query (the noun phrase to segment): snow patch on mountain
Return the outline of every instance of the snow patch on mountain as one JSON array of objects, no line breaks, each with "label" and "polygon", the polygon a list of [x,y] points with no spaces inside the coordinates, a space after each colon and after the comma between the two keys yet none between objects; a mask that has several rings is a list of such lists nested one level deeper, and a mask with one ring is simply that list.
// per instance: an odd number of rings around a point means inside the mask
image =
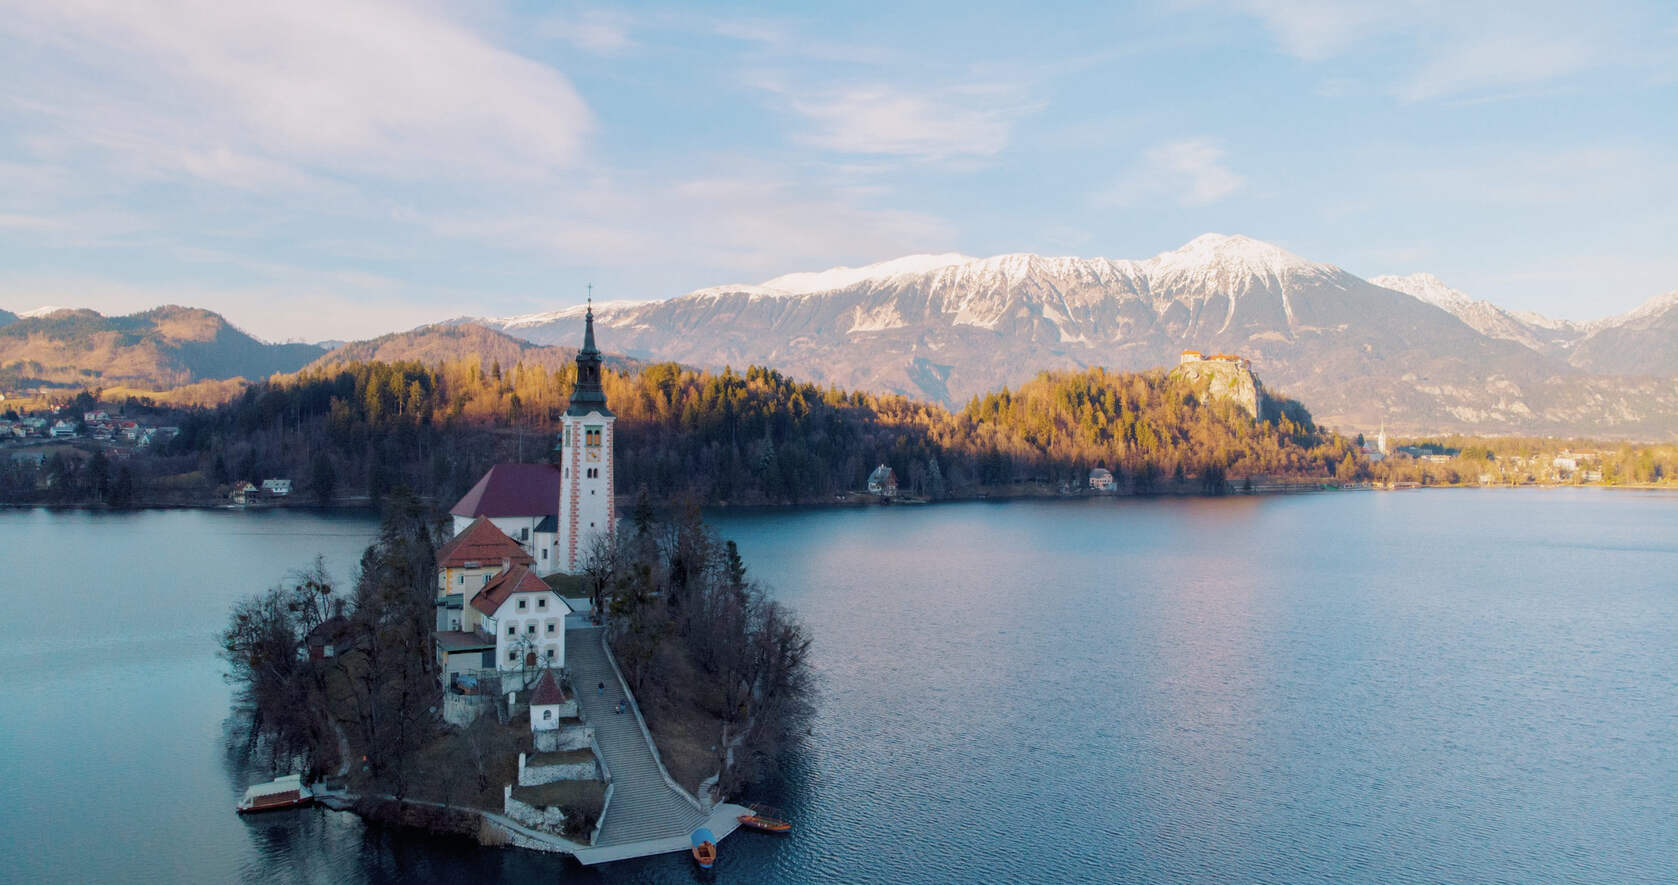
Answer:
[{"label": "snow patch on mountain", "polygon": [[[583,318],[590,305],[585,303],[555,311],[536,313],[498,319],[473,319],[479,322],[506,330],[543,326],[558,321]],[[597,315],[626,311],[643,305],[649,302],[628,300],[615,300],[595,303],[591,306]]]},{"label": "snow patch on mountain", "polygon": [[1448,286],[1432,274],[1423,272],[1406,276],[1384,275],[1372,277],[1368,280],[1376,285],[1406,294],[1455,314],[1470,307],[1475,302],[1463,293]]},{"label": "snow patch on mountain", "polygon": [[74,310],[74,308],[59,306],[46,305],[29,310],[20,312],[16,315],[22,318],[41,318],[48,317],[57,313]]},{"label": "snow patch on mountain", "polygon": [[903,275],[920,275],[940,268],[971,262],[974,258],[958,253],[917,254],[859,267],[835,267],[823,271],[791,273],[768,280],[756,288],[791,294],[809,294],[846,288],[860,282],[871,280],[881,280]]},{"label": "snow patch on mountain", "polygon": [[1628,312],[1604,319],[1593,325],[1597,328],[1608,328],[1621,326],[1661,316],[1670,311],[1678,310],[1678,289],[1664,294],[1655,296]]},{"label": "snow patch on mountain", "polygon": [[859,306],[852,313],[853,321],[848,333],[884,331],[904,327],[908,325],[894,305],[883,304],[869,309]]},{"label": "snow patch on mountain", "polygon": [[1430,273],[1417,273],[1406,276],[1386,275],[1371,277],[1370,283],[1405,294],[1446,311],[1477,331],[1491,337],[1515,342],[1541,353],[1556,353],[1569,347],[1588,329],[1575,323],[1552,319],[1535,313],[1508,311],[1486,300],[1476,300],[1450,287]]},{"label": "snow patch on mountain", "polygon": [[1209,233],[1197,237],[1178,249],[1162,253],[1147,261],[1153,274],[1162,275],[1195,273],[1209,268],[1279,278],[1292,271],[1333,269],[1328,266],[1312,263],[1278,246],[1244,236]]}]

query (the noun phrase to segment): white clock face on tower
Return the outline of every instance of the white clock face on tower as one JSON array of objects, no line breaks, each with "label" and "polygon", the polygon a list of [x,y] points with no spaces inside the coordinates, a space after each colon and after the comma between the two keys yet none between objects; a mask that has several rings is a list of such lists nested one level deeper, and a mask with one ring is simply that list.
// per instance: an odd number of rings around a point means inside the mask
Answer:
[{"label": "white clock face on tower", "polygon": [[586,460],[590,462],[598,462],[600,459],[600,450],[596,449],[589,449],[586,454]]}]

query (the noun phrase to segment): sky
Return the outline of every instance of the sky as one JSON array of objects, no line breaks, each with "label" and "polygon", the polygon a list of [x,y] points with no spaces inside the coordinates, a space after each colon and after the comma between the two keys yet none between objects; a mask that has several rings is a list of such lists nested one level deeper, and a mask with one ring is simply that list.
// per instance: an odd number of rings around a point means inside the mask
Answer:
[{"label": "sky", "polygon": [[212,0],[0,0],[0,306],[17,312],[50,303],[124,314],[167,302],[207,307],[269,341],[362,338],[456,316],[510,316],[601,300],[665,299],[697,288],[931,252],[1052,254],[1144,259],[1207,232],[1249,235],[1363,276],[1428,271],[1473,297],[1575,321],[1620,313],[1678,284],[1678,4],[1667,2],[1216,0],[1078,4],[900,3],[679,5],[303,0],[261,4]]}]

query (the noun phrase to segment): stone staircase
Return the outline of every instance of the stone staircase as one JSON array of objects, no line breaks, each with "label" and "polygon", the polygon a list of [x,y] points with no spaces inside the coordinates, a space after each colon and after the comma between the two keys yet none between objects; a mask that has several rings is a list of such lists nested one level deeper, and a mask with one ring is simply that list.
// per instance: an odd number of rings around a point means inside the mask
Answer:
[{"label": "stone staircase", "polygon": [[[632,709],[614,713],[618,701],[626,697],[625,689],[606,657],[601,627],[581,627],[566,630],[567,664],[583,718],[594,727],[596,739],[612,777],[613,794],[595,845],[606,846],[686,836],[706,820],[706,815],[664,780],[661,769]],[[597,688],[601,682],[606,685],[603,693]]]}]

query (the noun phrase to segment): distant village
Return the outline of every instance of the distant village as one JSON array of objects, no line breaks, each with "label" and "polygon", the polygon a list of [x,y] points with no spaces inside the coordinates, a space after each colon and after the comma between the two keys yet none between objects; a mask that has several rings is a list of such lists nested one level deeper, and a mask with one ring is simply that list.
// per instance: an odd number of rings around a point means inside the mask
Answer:
[{"label": "distant village", "polygon": [[73,402],[35,401],[21,409],[0,393],[0,449],[6,460],[6,466],[42,469],[54,455],[84,461],[96,451],[103,451],[113,460],[125,460],[137,453],[158,448],[180,434],[179,426],[155,423],[153,419],[123,416],[101,407],[81,409]]}]

